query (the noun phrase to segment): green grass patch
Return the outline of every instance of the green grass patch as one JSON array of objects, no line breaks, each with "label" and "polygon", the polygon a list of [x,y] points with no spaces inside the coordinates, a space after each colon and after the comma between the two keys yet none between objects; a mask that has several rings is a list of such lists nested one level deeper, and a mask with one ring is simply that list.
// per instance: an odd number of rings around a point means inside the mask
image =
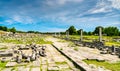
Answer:
[{"label": "green grass patch", "polygon": [[[105,43],[106,46],[110,46],[115,45],[116,46],[120,46],[120,42],[117,42],[112,39],[116,38],[120,38],[120,36],[102,36],[103,40],[107,41]],[[98,41],[99,40],[99,36],[92,35],[90,36],[85,36],[84,34],[83,39],[83,41],[88,42],[92,42],[93,40],[97,40]],[[80,35],[70,35],[70,37],[69,35],[70,39],[74,39],[79,40],[80,39]],[[64,35],[64,37],[65,37],[65,36]]]},{"label": "green grass patch", "polygon": [[102,66],[106,68],[107,69],[114,71],[120,71],[120,62],[113,63],[105,62],[107,61],[103,62],[100,62],[96,60],[82,60],[88,64],[93,64],[97,66]]},{"label": "green grass patch", "polygon": [[63,48],[60,48],[60,50],[63,50]]},{"label": "green grass patch", "polygon": [[1,62],[0,60],[0,66],[1,70],[2,68],[6,68],[5,67],[7,63],[8,62]]},{"label": "green grass patch", "polygon": [[67,64],[67,62],[63,61],[65,62],[54,62],[59,65],[60,64]]},{"label": "green grass patch", "polygon": [[78,47],[74,47],[74,50],[77,51],[80,49]]},{"label": "green grass patch", "polygon": [[105,45],[110,46],[114,45],[115,46],[120,46],[120,42],[105,42]]},{"label": "green grass patch", "polygon": [[9,48],[8,47],[0,47],[0,50],[4,50]]},{"label": "green grass patch", "polygon": [[50,41],[46,41],[44,38],[46,37],[37,37],[31,38],[27,37],[29,38],[18,38],[20,39],[16,38],[11,38],[13,39],[9,38],[5,39],[4,38],[0,38],[0,42],[4,43],[8,43],[19,44],[29,44],[33,43],[40,44],[52,44],[52,42]]}]

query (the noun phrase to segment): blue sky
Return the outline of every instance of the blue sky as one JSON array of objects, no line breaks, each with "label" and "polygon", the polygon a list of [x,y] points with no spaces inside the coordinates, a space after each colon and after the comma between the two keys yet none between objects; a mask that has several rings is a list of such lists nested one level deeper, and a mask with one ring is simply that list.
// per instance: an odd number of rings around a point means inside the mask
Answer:
[{"label": "blue sky", "polygon": [[86,31],[92,31],[97,26],[105,26],[103,27],[111,26],[115,26],[119,28],[120,30],[120,0],[0,0],[0,25],[10,27],[16,27],[16,29],[24,31],[32,30],[36,31],[47,32],[56,32],[65,31],[69,26],[73,25],[78,29],[82,29]]}]

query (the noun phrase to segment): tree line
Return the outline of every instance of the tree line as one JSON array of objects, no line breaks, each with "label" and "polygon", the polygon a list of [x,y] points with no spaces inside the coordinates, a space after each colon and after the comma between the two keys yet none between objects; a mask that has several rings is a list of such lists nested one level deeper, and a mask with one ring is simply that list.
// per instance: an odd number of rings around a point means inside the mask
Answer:
[{"label": "tree line", "polygon": [[22,33],[41,33],[38,31],[30,31],[24,32],[26,31],[20,31],[16,30],[16,28],[15,27],[9,28],[5,26],[0,26],[0,30],[8,32],[10,32],[17,33],[15,32]]},{"label": "tree line", "polygon": [[16,28],[15,27],[9,28],[5,26],[0,26],[0,30],[8,32],[11,32],[15,33],[16,32]]},{"label": "tree line", "polygon": [[[99,27],[103,28],[102,29],[102,34],[108,36],[120,36],[120,30],[116,27],[111,26],[107,27],[105,27],[99,26],[95,28],[94,31],[88,31],[90,32],[83,31],[83,34],[86,35],[98,35],[99,33]],[[72,35],[80,35],[80,30],[82,29],[76,30],[77,29],[73,26],[71,26],[65,31],[69,31],[69,34]]]},{"label": "tree line", "polygon": [[[120,30],[116,27],[111,26],[107,27],[106,27],[99,26],[95,27],[94,31],[91,31],[87,32],[83,30],[83,34],[86,35],[98,35],[99,33],[99,27],[103,28],[102,29],[102,34],[108,36],[120,36]],[[16,30],[16,28],[15,27],[9,28],[5,26],[0,26],[0,30],[10,32],[17,33],[15,32],[22,33],[42,33],[38,31],[30,31],[24,32],[26,31],[20,31]],[[76,30],[77,29],[73,26],[70,26],[65,32],[61,32],[61,34],[65,34],[66,31],[68,31],[70,35],[80,35],[80,30],[82,29]],[[54,34],[52,33],[46,32],[48,33],[43,33],[46,34]]]}]

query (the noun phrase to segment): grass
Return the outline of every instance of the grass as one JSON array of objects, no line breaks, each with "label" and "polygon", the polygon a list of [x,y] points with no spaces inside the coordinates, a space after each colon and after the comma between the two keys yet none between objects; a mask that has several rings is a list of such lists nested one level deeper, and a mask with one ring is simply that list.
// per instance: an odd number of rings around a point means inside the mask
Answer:
[{"label": "grass", "polygon": [[74,47],[74,50],[77,51],[80,49],[78,47]]},{"label": "grass", "polygon": [[0,47],[0,50],[4,50],[8,48],[9,47]]},{"label": "grass", "polygon": [[105,45],[112,46],[112,45],[116,46],[120,46],[120,42],[105,42]]},{"label": "grass", "polygon": [[76,45],[72,42],[70,41],[68,45],[68,47],[75,47]]},{"label": "grass", "polygon": [[64,61],[62,62],[55,62],[57,65],[66,64],[68,63]]},{"label": "grass", "polygon": [[[107,41],[105,43],[106,46],[110,46],[115,45],[116,46],[120,46],[120,42],[116,42],[112,40],[115,38],[120,38],[120,36],[103,36],[103,38],[102,36],[103,40]],[[92,42],[92,40],[97,40],[98,42],[99,36],[92,35],[90,36],[83,36],[83,41],[88,42]],[[71,35],[69,36],[72,40],[73,39],[79,40],[80,39],[80,35]],[[65,36],[64,35],[64,37],[65,37]]]},{"label": "grass", "polygon": [[9,37],[7,38],[3,39],[5,38],[0,38],[0,42],[4,43],[8,43],[21,44],[29,44],[33,43],[40,44],[52,44],[52,42],[50,41],[46,41],[44,38],[46,37],[40,37],[28,38],[30,37],[26,38],[21,38],[17,39],[19,38],[15,38],[13,37],[12,39]]},{"label": "grass", "polygon": [[8,62],[1,62],[0,60],[0,71],[2,71],[2,69],[4,69],[7,63]]},{"label": "grass", "polygon": [[96,60],[82,60],[88,64],[93,64],[97,66],[102,66],[107,69],[114,71],[120,71],[120,62],[113,63],[105,62],[107,61],[103,62],[100,62]]},{"label": "grass", "polygon": [[60,50],[63,50],[63,48],[60,48]]}]

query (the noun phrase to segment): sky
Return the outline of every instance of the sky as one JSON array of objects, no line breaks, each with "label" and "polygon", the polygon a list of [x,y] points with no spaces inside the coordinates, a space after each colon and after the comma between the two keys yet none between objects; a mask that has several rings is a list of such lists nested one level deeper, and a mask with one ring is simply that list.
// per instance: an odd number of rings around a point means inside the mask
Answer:
[{"label": "sky", "polygon": [[1,26],[14,27],[18,30],[25,31],[34,30],[32,31],[49,32],[60,32],[64,31],[70,27],[71,25],[76,26],[74,27],[78,29],[76,30],[82,29],[86,31],[93,31],[96,26],[102,26],[106,27],[111,26],[115,26],[119,28],[120,30],[120,0],[0,0],[0,24]]}]

